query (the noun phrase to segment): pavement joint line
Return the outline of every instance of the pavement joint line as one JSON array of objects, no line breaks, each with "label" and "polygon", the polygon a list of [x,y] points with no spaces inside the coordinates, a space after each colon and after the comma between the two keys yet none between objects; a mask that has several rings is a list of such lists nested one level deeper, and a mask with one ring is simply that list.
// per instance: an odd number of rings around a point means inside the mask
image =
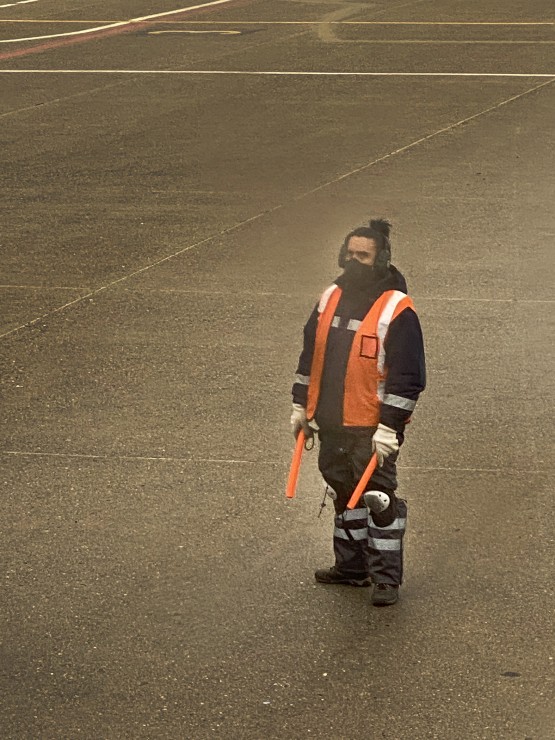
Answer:
[{"label": "pavement joint line", "polygon": [[[346,77],[427,77],[480,78],[519,78],[532,79],[549,78],[547,84],[555,80],[555,72],[549,73],[507,73],[485,72],[394,72],[360,71],[356,72],[326,71],[237,70],[171,70],[115,69],[37,69],[0,69],[0,74],[92,74],[153,75],[175,75],[192,76],[196,75],[233,76],[274,76],[293,77],[297,76]],[[537,87],[523,93],[532,92]]]},{"label": "pavement joint line", "polygon": [[213,296],[211,295],[226,296],[248,297],[252,296],[265,297],[276,296],[290,298],[294,297],[295,293],[289,293],[276,291],[226,290],[215,290],[168,288],[145,287],[144,286],[133,288],[124,288],[125,292],[152,293],[161,293],[195,295],[202,295]]},{"label": "pavement joint line", "polygon": [[198,458],[190,456],[178,457],[127,455],[90,454],[80,453],[62,453],[3,450],[0,454],[8,456],[31,457],[47,457],[81,459],[89,459],[143,461],[176,462],[214,463],[237,464],[258,465],[262,464],[271,466],[276,465],[283,464],[282,461],[260,460],[250,460],[219,458]]},{"label": "pavement joint line", "polygon": [[434,301],[459,302],[472,302],[495,303],[528,304],[551,304],[555,303],[555,299],[533,299],[511,298],[492,298],[470,297],[428,296],[411,296],[414,300],[421,301],[431,300]]},{"label": "pavement joint line", "polygon": [[41,321],[66,309],[93,297],[135,276],[147,271],[180,255],[190,250],[208,242],[232,232],[264,216],[282,208],[284,204],[279,204],[233,225],[219,232],[210,235],[199,241],[185,247],[170,255],[167,255],[147,265],[108,283],[53,309],[30,321],[12,328],[0,335],[0,340],[25,328],[29,328]]},{"label": "pavement joint line", "polygon": [[[162,293],[192,295],[213,295],[233,297],[233,296],[240,297],[248,296],[261,297],[286,297],[291,298],[296,296],[297,294],[289,292],[271,291],[262,291],[240,290],[236,291],[230,290],[211,290],[179,288],[161,288],[155,287],[142,286],[133,288],[126,287],[124,292],[151,293]],[[468,297],[438,296],[422,296],[410,294],[414,301],[472,302],[495,303],[524,304],[551,304],[555,303],[555,299],[498,298]]]},{"label": "pavement joint line", "polygon": [[480,468],[464,467],[442,466],[410,466],[396,465],[397,469],[422,471],[445,472],[473,472],[496,473],[502,474],[506,472],[510,473],[539,474],[544,474],[554,469],[550,466],[541,469],[535,468],[526,469],[518,467],[508,467],[504,466],[499,468]]},{"label": "pavement joint line", "polygon": [[555,78],[551,79],[534,86],[523,92],[506,99],[496,104],[447,126],[395,150],[336,178],[320,185],[312,190],[297,197],[297,201],[307,196],[315,193],[331,185],[339,182],[353,175],[364,171],[377,164],[385,161],[392,157],[409,150],[444,133],[451,131],[481,117],[544,87],[552,84]]},{"label": "pavement joint line", "polygon": [[288,205],[295,203],[330,186],[338,183],[375,165],[413,148],[442,134],[452,130],[519,99],[552,83],[554,79],[552,78],[522,92],[450,125],[442,128],[359,167],[289,200],[284,201],[255,215],[183,248],[172,254],[161,258],[147,265],[91,291],[49,311],[30,321],[12,328],[0,335],[0,340],[25,328],[29,328],[41,321],[95,296],[133,277],[149,270],[208,242],[232,232],[263,217],[282,209]]},{"label": "pavement joint line", "polygon": [[[133,461],[212,463],[276,466],[288,465],[289,461],[263,459],[253,460],[218,458],[207,458],[188,456],[168,456],[115,455],[101,454],[75,453],[2,450],[0,454],[7,456],[20,457],[42,457],[84,459],[98,459],[110,461],[116,461],[120,460]],[[510,472],[543,474],[553,469],[549,466],[541,469],[535,468],[524,469],[520,467],[509,468],[505,466],[497,468],[464,467],[452,466],[423,466],[397,465],[398,469],[410,471],[409,470],[443,472],[472,472],[501,473]]]},{"label": "pavement joint line", "polygon": [[21,113],[38,109],[53,104],[79,97],[110,89],[125,84],[125,80],[111,83],[87,90],[82,90],[67,96],[52,99],[18,109],[11,110],[0,114],[0,118],[2,118]]},{"label": "pavement joint line", "polygon": [[[290,298],[295,297],[295,293],[278,291],[226,290],[214,290],[189,288],[165,288],[142,286],[132,288],[127,287],[123,290],[128,293],[163,293],[181,295],[205,295],[210,296],[215,295],[233,297],[285,297]],[[471,302],[520,304],[555,304],[555,299],[498,298],[438,296],[426,296],[412,295],[413,300],[420,301]],[[53,286],[0,284],[0,290],[14,289],[44,291],[91,291],[90,286]]]},{"label": "pavement joint line", "polygon": [[174,15],[213,6],[226,4],[234,0],[209,0],[211,1],[196,5],[148,15],[141,17],[134,18],[124,21],[117,21],[89,29],[40,36],[12,39],[0,39],[0,44],[17,43],[31,41],[36,41],[90,34],[108,29],[142,23],[170,15]]}]

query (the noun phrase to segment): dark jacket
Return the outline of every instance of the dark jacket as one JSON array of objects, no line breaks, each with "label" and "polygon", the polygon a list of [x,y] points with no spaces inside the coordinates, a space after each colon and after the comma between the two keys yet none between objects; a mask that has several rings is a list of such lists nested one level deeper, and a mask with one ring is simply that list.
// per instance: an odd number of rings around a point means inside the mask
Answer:
[{"label": "dark jacket", "polygon": [[[339,326],[330,328],[326,348],[321,386],[315,420],[323,430],[341,429],[343,425],[343,402],[345,374],[350,351],[355,332],[347,328],[350,319],[362,321],[381,294],[387,290],[399,290],[407,294],[407,288],[404,276],[392,265],[386,276],[363,291],[348,287],[342,275],[333,282],[343,289],[336,313],[339,318]],[[425,359],[422,333],[418,317],[411,308],[400,313],[390,325],[384,344],[387,375],[383,402],[380,411],[380,422],[402,433],[420,393],[425,389]],[[307,407],[308,383],[312,362],[318,318],[318,307],[316,305],[304,328],[304,342],[297,370],[297,377],[292,389],[293,401]]]}]

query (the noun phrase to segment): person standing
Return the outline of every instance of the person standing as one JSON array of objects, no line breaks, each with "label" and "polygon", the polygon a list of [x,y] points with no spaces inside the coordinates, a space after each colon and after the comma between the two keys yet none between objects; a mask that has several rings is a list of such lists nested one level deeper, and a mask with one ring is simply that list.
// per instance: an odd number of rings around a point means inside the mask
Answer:
[{"label": "person standing", "polygon": [[[402,274],[391,264],[390,223],[383,219],[371,219],[368,225],[358,227],[348,233],[340,249],[338,262],[343,272],[323,294],[304,327],[304,341],[292,390],[293,404],[291,423],[296,438],[301,428],[309,438],[317,432],[320,442],[318,465],[334,503],[335,521],[333,540],[335,563],[331,568],[315,570],[315,578],[319,583],[374,587],[371,603],[379,607],[397,602],[403,577],[403,538],[406,528],[407,502],[396,495],[397,486],[396,463],[406,428],[426,381],[424,348],[421,326]],[[378,459],[378,464],[356,509],[347,509],[348,502],[374,451]]]}]

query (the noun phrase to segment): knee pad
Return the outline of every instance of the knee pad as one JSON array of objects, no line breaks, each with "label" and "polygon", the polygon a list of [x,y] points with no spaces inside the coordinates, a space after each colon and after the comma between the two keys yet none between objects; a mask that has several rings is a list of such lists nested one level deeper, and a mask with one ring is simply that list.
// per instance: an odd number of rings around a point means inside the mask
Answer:
[{"label": "knee pad", "polygon": [[369,511],[376,526],[381,527],[390,525],[395,519],[397,515],[397,501],[394,493],[386,493],[382,491],[372,490],[374,491],[368,491],[364,494],[363,499]]},{"label": "knee pad", "polygon": [[363,498],[364,502],[369,510],[374,514],[379,514],[385,511],[390,506],[391,498],[387,493],[380,491],[368,491],[364,493]]}]

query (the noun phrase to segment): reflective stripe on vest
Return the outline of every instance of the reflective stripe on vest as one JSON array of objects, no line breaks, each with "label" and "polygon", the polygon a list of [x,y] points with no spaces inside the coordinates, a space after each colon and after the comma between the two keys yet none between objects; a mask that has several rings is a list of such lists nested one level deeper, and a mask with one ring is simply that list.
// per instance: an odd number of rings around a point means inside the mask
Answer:
[{"label": "reflective stripe on vest", "polygon": [[[386,372],[384,342],[391,322],[406,308],[414,308],[412,300],[401,291],[391,290],[383,293],[375,302],[355,333],[348,360],[344,386],[343,411],[343,426],[375,426],[379,423],[380,403],[383,398]],[[342,292],[339,287],[332,285],[323,293],[319,306],[319,316],[308,392],[307,419],[313,419],[317,407],[324,365],[325,353],[329,332]]]}]

